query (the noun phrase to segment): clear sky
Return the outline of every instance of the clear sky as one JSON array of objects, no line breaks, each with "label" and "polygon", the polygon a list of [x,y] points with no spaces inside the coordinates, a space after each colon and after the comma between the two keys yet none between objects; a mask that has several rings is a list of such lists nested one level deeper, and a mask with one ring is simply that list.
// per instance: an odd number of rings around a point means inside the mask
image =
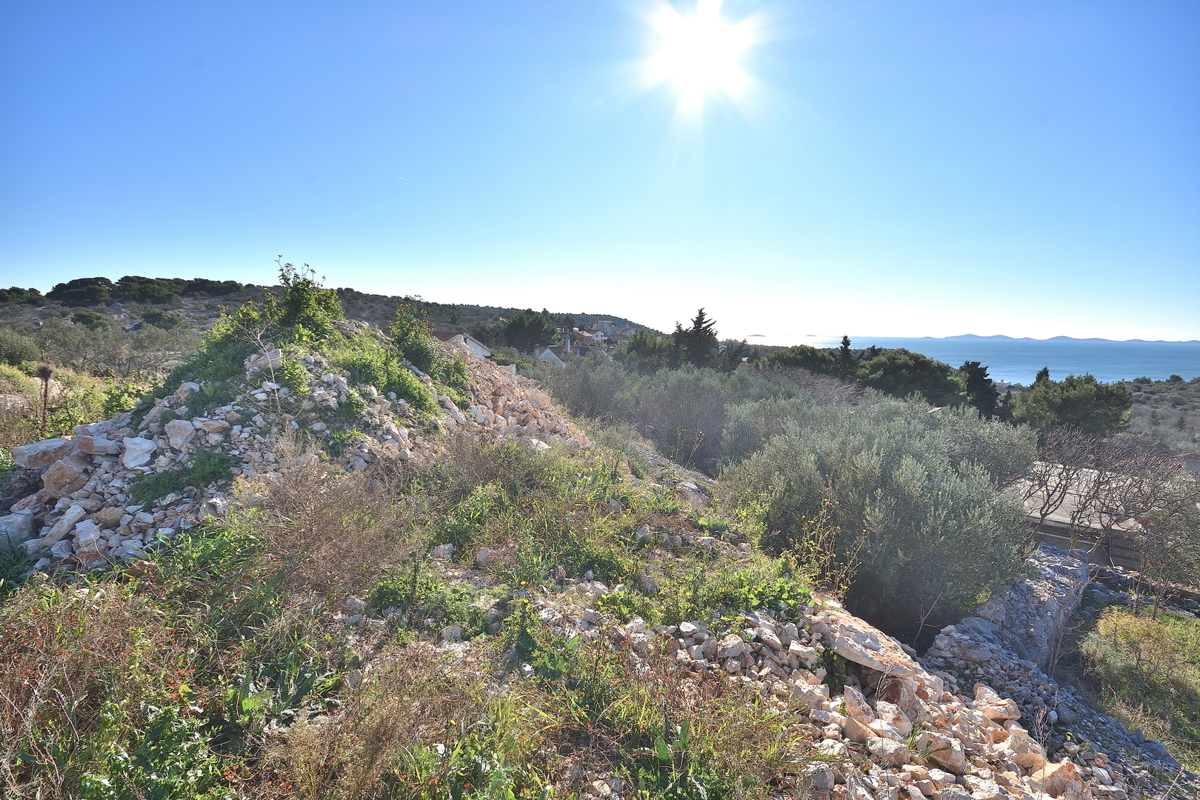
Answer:
[{"label": "clear sky", "polygon": [[732,0],[702,10],[709,27],[689,39],[695,3],[599,0],[384,2],[73,2],[0,0],[0,285],[38,286],[92,275],[202,276],[272,284],[277,256],[310,264],[333,285],[442,301],[610,313],[665,329],[705,306],[723,336],[766,335],[771,343],[797,343],[806,335],[911,336],[969,333],[1200,339],[1200,3],[1147,1],[787,2]]}]

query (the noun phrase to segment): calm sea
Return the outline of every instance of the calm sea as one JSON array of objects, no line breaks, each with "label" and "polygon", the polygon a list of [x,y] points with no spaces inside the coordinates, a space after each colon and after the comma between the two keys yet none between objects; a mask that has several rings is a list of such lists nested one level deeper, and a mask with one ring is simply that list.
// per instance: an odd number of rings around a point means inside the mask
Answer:
[{"label": "calm sea", "polygon": [[[1177,373],[1186,380],[1200,376],[1200,342],[1147,342],[946,338],[852,338],[852,347],[863,348],[874,345],[884,348],[903,348],[958,367],[965,361],[978,361],[989,368],[989,375],[994,380],[1030,384],[1041,367],[1049,367],[1051,378],[1059,380],[1070,374],[1081,375],[1088,372],[1104,383],[1144,376],[1158,381]],[[836,342],[822,342],[818,346],[836,346]]]}]

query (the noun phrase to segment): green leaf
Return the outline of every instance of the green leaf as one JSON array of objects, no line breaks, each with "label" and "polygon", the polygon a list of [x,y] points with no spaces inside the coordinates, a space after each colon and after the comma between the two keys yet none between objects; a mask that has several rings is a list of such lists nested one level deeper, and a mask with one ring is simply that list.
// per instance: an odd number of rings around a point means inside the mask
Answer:
[{"label": "green leaf", "polygon": [[655,745],[657,754],[660,760],[665,763],[670,763],[671,759],[671,753],[663,737],[661,735],[656,738]]}]

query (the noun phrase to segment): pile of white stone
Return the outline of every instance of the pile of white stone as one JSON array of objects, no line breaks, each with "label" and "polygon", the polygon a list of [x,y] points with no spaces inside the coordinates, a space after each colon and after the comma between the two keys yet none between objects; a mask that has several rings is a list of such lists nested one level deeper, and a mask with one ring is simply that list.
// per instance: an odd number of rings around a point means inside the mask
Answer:
[{"label": "pile of white stone", "polygon": [[[425,425],[402,399],[367,385],[357,386],[318,355],[300,357],[306,386],[290,390],[276,372],[283,364],[283,353],[267,348],[245,359],[245,376],[232,400],[202,415],[192,410],[224,387],[186,381],[174,392],[158,398],[140,420],[128,412],[73,430],[73,435],[12,448],[13,459],[24,478],[40,476],[40,488],[15,502],[0,520],[0,548],[21,547],[44,556],[34,564],[40,570],[58,562],[88,570],[116,561],[145,558],[146,549],[167,540],[211,513],[221,513],[231,500],[227,484],[221,481],[139,504],[130,491],[140,476],[185,472],[199,452],[221,453],[234,464],[228,477],[250,479],[277,471],[280,440],[301,429],[321,438],[335,435],[331,425],[362,432],[340,449],[343,467],[356,471],[384,458],[428,464],[440,456],[445,431],[461,431],[483,438],[520,441],[541,450],[558,443],[572,450],[588,446],[587,438],[552,408],[548,398],[527,379],[474,356],[465,346],[450,351],[466,360],[475,392],[467,412],[460,411],[430,379],[414,371],[439,400],[442,414]],[[362,409],[351,424],[334,415],[348,407]]]},{"label": "pile of white stone", "polygon": [[[1160,794],[1172,780],[1164,782],[1157,776],[1178,774],[1180,766],[1161,743],[1147,740],[1138,731],[1128,732],[1118,721],[1091,708],[1082,698],[1044,672],[1060,642],[1066,624],[1090,581],[1087,561],[1061,550],[1043,545],[1031,558],[1032,576],[1016,580],[1008,591],[985,604],[974,615],[943,629],[920,660],[955,692],[980,680],[1011,699],[1023,723],[1037,734],[1052,754],[1075,759],[1085,777],[1093,771],[1102,778],[1121,777],[1153,794]],[[1193,776],[1179,773],[1175,786],[1200,798],[1200,782]]]}]

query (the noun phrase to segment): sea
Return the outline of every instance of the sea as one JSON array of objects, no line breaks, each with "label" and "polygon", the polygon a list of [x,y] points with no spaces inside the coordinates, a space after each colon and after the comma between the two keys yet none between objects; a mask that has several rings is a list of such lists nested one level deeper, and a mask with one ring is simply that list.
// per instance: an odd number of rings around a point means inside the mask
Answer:
[{"label": "sea", "polygon": [[[1143,376],[1160,381],[1177,374],[1187,380],[1200,376],[1200,341],[1175,342],[1155,341],[1118,341],[1099,339],[1073,339],[1064,337],[1042,340],[1019,338],[967,336],[936,338],[852,337],[850,342],[855,349],[877,346],[881,348],[903,348],[958,367],[966,361],[978,361],[989,369],[989,376],[995,381],[1029,385],[1043,366],[1049,368],[1051,379],[1060,380],[1069,375],[1091,374],[1102,383],[1129,380]],[[822,337],[819,342],[804,342],[819,347],[836,347],[839,341]]]}]

